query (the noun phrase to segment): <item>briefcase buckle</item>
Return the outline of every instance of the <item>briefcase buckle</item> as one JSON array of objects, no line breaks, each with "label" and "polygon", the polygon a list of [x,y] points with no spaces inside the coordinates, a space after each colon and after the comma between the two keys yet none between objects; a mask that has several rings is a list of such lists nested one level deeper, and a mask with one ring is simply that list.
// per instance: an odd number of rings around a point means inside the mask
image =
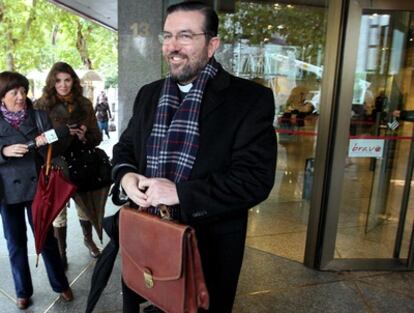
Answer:
[{"label": "briefcase buckle", "polygon": [[144,278],[145,284],[147,288],[153,288],[154,284],[154,283],[153,279],[152,274],[149,269],[145,269],[143,275],[144,273]]},{"label": "briefcase buckle", "polygon": [[159,205],[158,207],[160,214],[161,218],[167,220],[172,220],[172,218],[170,210],[167,206],[163,205]]}]

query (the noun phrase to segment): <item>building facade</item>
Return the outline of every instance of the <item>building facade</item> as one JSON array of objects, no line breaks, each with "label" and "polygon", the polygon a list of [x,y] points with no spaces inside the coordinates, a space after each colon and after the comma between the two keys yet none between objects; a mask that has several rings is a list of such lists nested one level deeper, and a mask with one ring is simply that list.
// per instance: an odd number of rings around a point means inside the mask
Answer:
[{"label": "building facade", "polygon": [[[414,2],[395,0],[391,1],[305,0],[285,1],[210,1],[220,12],[222,46],[216,57],[226,70],[237,76],[256,81],[273,89],[275,101],[274,125],[279,145],[277,170],[274,188],[268,200],[250,211],[247,245],[271,253],[302,262],[310,267],[325,270],[352,270],[361,269],[402,270],[413,269],[414,250],[413,229],[414,201],[410,193],[414,161],[413,124],[406,121],[395,121],[392,111],[414,109],[413,67],[414,63]],[[140,87],[165,75],[165,69],[157,36],[162,29],[165,8],[176,1],[154,0],[150,1],[118,0],[119,68],[119,94],[120,126],[124,128],[131,115],[133,102]]]}]

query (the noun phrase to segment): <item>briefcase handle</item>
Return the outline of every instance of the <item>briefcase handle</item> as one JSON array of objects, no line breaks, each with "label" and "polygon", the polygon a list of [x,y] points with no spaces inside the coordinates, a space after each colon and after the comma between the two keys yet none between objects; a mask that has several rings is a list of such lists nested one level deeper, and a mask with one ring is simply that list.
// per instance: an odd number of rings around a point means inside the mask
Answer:
[{"label": "briefcase handle", "polygon": [[157,208],[159,208],[160,215],[162,219],[168,220],[172,220],[170,209],[168,206],[164,205],[161,205]]},{"label": "briefcase handle", "polygon": [[[169,220],[172,221],[173,219],[171,215],[171,211],[169,207],[166,205],[160,204],[158,207],[160,213],[160,217],[165,220]],[[149,213],[148,212],[148,209],[140,206],[138,207],[138,211],[145,212]],[[131,205],[129,205],[129,207],[134,207]]]}]

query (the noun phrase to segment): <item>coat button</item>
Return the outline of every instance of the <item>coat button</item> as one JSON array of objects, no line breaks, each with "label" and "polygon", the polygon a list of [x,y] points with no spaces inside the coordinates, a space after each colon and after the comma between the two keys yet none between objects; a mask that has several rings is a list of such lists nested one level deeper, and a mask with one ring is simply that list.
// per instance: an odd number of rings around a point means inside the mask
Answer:
[{"label": "coat button", "polygon": [[12,182],[15,184],[20,184],[21,182],[21,180],[17,179]]},{"label": "coat button", "polygon": [[36,182],[36,177],[31,177],[31,181],[33,182]]}]

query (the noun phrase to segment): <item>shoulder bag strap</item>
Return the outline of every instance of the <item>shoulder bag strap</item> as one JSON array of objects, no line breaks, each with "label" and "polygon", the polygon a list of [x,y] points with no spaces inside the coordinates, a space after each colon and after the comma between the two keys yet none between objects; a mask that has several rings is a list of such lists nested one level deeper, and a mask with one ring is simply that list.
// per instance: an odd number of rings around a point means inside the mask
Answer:
[{"label": "shoulder bag strap", "polygon": [[[43,133],[45,130],[44,124],[42,119],[41,118],[40,113],[38,110],[34,110],[34,117],[36,125],[37,128],[40,133]],[[46,167],[45,172],[46,176],[48,176],[52,164],[51,159],[52,161],[52,144],[49,144],[48,147],[46,159]]]},{"label": "shoulder bag strap", "polygon": [[42,120],[40,116],[40,112],[38,110],[34,110],[34,117],[37,129],[38,129],[40,133],[41,131],[41,133],[45,131],[45,128]]}]

